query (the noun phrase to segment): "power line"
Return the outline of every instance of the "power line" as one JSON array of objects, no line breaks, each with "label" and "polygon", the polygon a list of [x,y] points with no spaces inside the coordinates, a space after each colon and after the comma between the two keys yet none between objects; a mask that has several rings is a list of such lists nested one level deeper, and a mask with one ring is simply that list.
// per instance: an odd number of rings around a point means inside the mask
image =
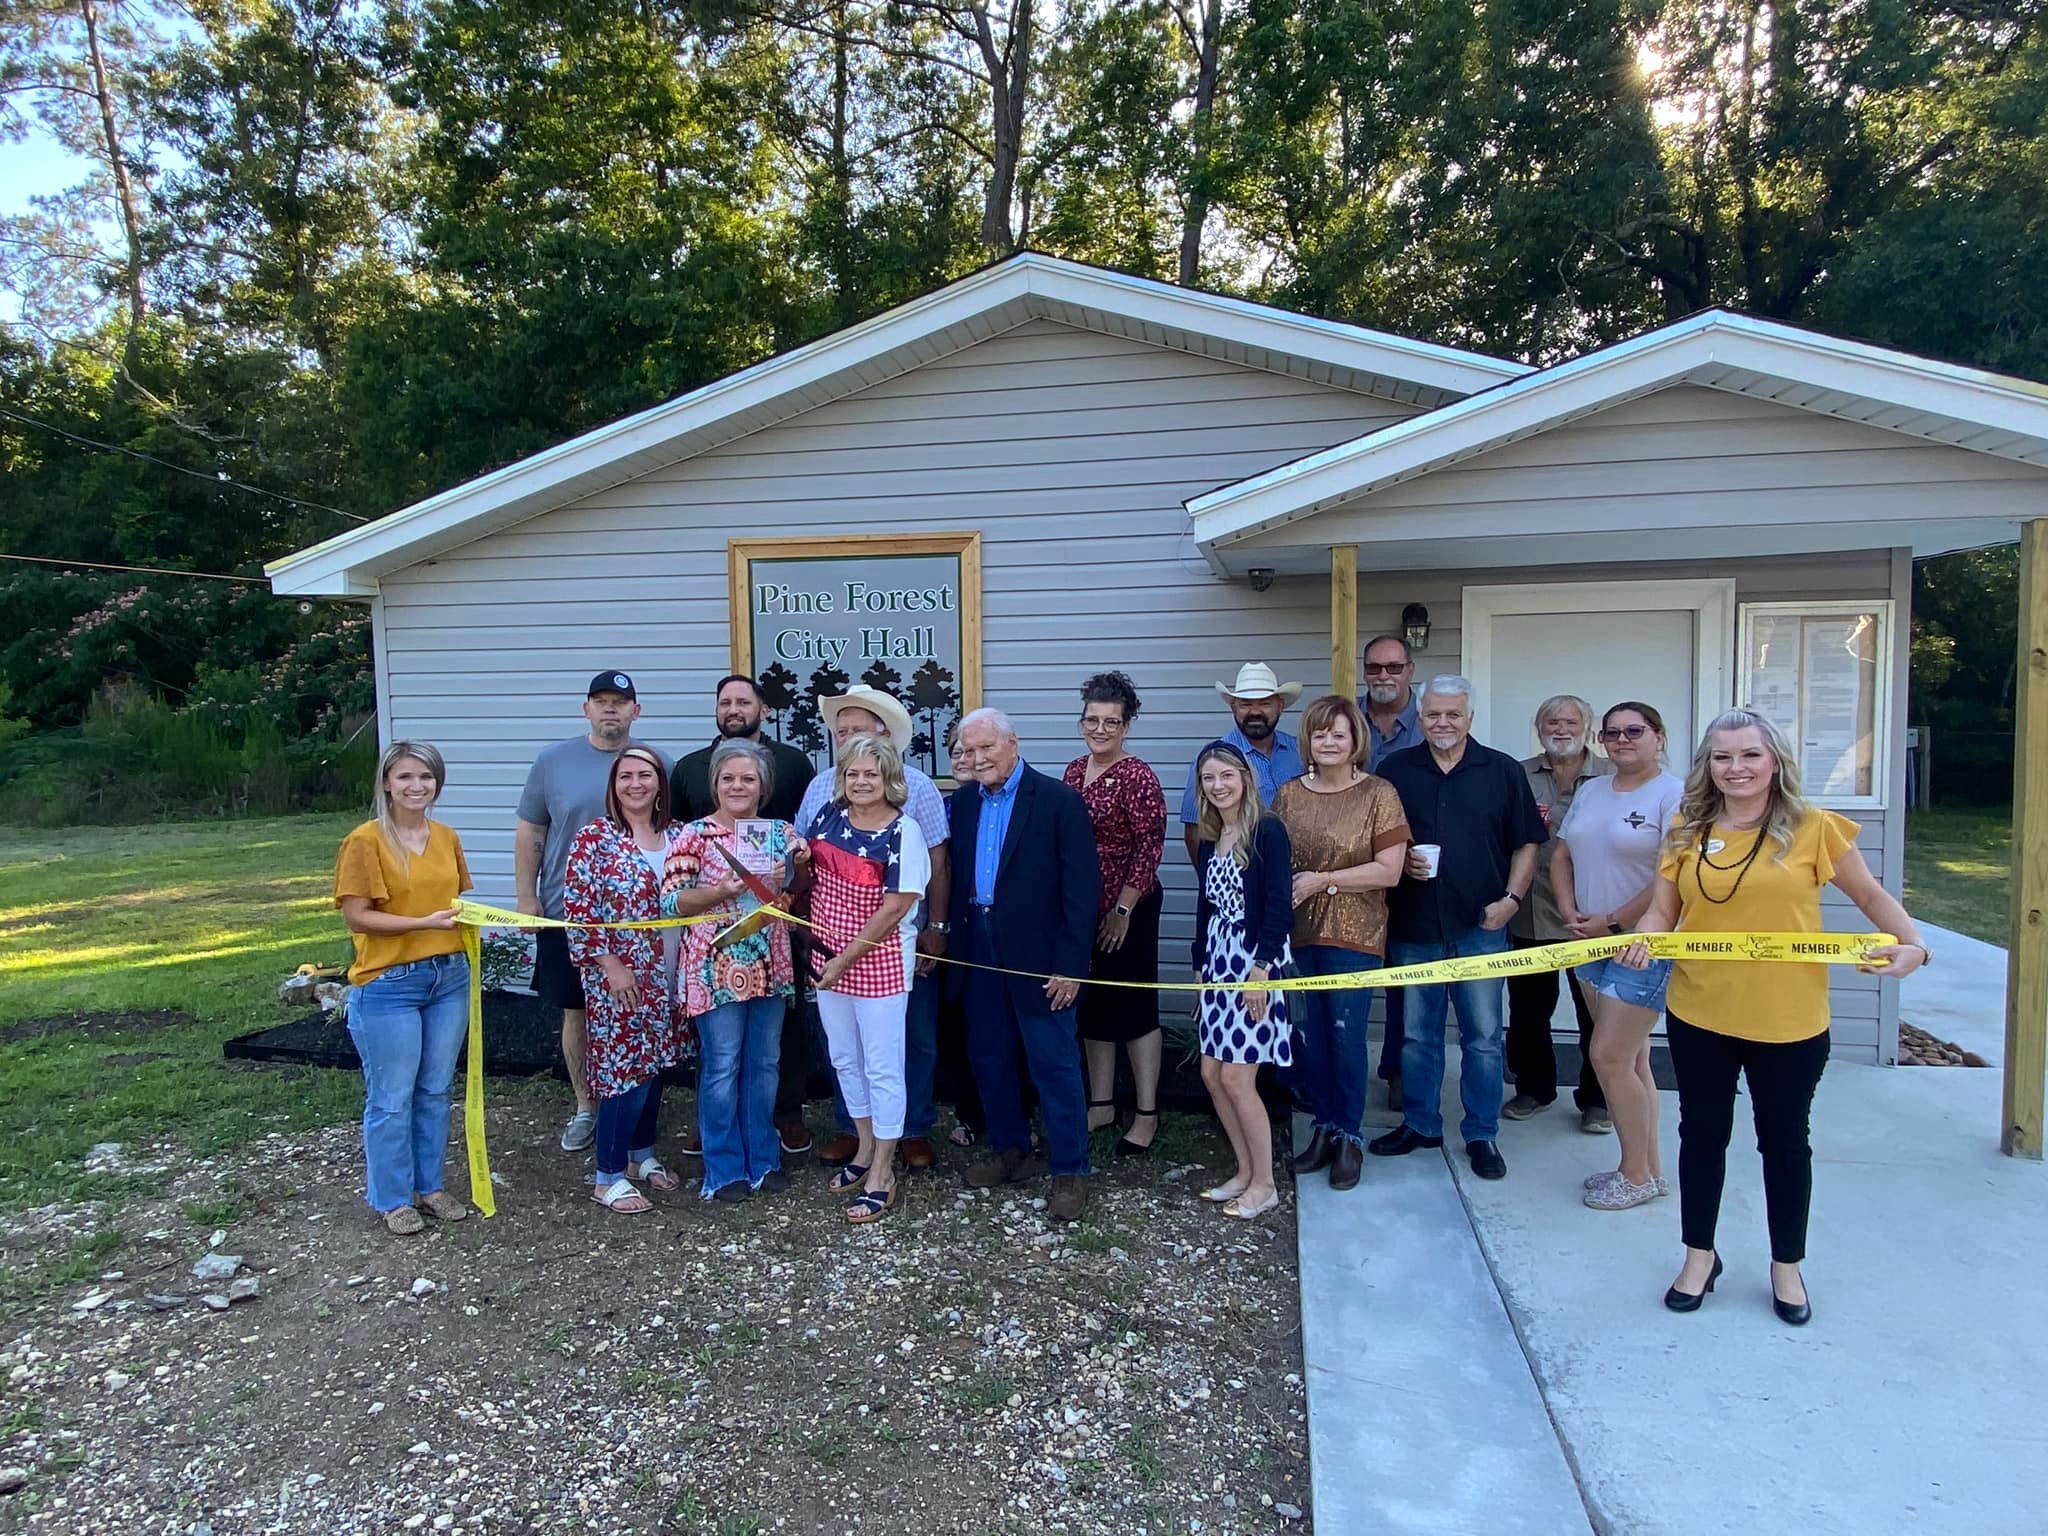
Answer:
[{"label": "power line", "polygon": [[105,571],[211,579],[265,587],[269,585],[266,579],[167,568],[149,567],[47,558],[0,552],[0,559],[64,567],[71,567]]},{"label": "power line", "polygon": [[45,430],[78,444],[101,451],[125,455],[216,486],[228,486],[295,506],[328,512],[360,524],[370,522],[369,518],[326,504],[295,497],[240,481],[218,471],[210,473],[174,463],[134,449],[89,438],[58,425],[19,413],[9,408],[0,407],[0,417]]}]

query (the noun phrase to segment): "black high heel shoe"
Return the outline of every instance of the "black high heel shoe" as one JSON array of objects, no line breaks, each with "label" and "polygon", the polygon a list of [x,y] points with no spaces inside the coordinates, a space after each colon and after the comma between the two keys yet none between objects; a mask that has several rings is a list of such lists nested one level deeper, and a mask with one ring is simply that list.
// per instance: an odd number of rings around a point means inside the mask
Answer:
[{"label": "black high heel shoe", "polygon": [[[1134,1143],[1126,1133],[1119,1141],[1116,1148],[1116,1155],[1120,1158],[1127,1158],[1149,1156],[1152,1150],[1152,1143]],[[1158,1128],[1157,1122],[1158,1110],[1150,1111],[1134,1110],[1133,1130],[1137,1118],[1150,1117],[1155,1119],[1155,1140]]]},{"label": "black high heel shoe", "polygon": [[1088,1131],[1091,1136],[1096,1132],[1108,1128],[1116,1123],[1115,1111],[1115,1099],[1087,1101],[1087,1107],[1091,1120],[1093,1109],[1101,1107],[1111,1108],[1113,1112],[1111,1120],[1100,1125],[1089,1125]]},{"label": "black high heel shoe", "polygon": [[[1774,1312],[1780,1320],[1791,1326],[1804,1326],[1811,1320],[1810,1291],[1807,1299],[1797,1303],[1787,1302],[1778,1296],[1773,1282],[1772,1291]],[[1806,1288],[1802,1275],[1802,1289]]]},{"label": "black high heel shoe", "polygon": [[1725,1270],[1721,1257],[1716,1253],[1713,1266],[1703,1291],[1699,1293],[1684,1292],[1675,1286],[1668,1288],[1664,1298],[1664,1305],[1673,1312],[1689,1313],[1698,1310],[1703,1303],[1704,1295],[1714,1290],[1715,1283]]}]

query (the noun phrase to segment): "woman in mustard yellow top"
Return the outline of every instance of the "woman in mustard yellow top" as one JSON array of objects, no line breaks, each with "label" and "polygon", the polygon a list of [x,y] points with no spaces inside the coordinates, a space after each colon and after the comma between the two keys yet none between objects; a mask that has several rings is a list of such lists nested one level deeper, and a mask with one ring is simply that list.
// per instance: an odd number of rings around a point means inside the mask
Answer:
[{"label": "woman in mustard yellow top", "polygon": [[[1747,1078],[1758,1136],[1771,1244],[1773,1308],[1786,1323],[1803,1325],[1812,1315],[1802,1274],[1811,1184],[1810,1107],[1830,1050],[1827,966],[1771,962],[1679,961],[1667,994],[1668,1041],[1680,1098],[1679,1165],[1684,1264],[1664,1303],[1674,1311],[1695,1311],[1723,1268],[1714,1243],[1739,1076]],[[1696,752],[1639,932],[1821,932],[1821,889],[1832,883],[1897,944],[1874,947],[1867,972],[1891,978],[1907,976],[1930,958],[1909,915],[1872,875],[1855,845],[1856,823],[1803,801],[1797,759],[1777,726],[1749,710],[1733,710],[1713,721]],[[1618,958],[1638,970],[1651,963],[1647,946],[1637,943]]]},{"label": "woman in mustard yellow top", "polygon": [[416,1235],[424,1226],[421,1210],[445,1222],[464,1219],[468,1207],[443,1189],[442,1173],[447,1141],[450,1086],[466,1030],[469,967],[455,923],[455,899],[472,884],[456,833],[427,816],[445,781],[444,759],[430,744],[398,741],[380,759],[373,794],[373,818],[352,831],[340,846],[333,895],[352,933],[355,947],[347,1004],[347,1025],[361,1059],[366,1087],[363,1133],[369,1202],[395,1235]]}]

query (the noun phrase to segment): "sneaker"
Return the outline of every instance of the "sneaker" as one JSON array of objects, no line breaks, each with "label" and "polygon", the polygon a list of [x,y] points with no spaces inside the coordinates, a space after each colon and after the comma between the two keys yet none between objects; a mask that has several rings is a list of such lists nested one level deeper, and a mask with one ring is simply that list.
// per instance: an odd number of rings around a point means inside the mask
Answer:
[{"label": "sneaker", "polygon": [[813,1149],[814,1139],[801,1114],[791,1114],[776,1119],[775,1124],[783,1152],[792,1155],[806,1154]]},{"label": "sneaker", "polygon": [[1582,1189],[1593,1190],[1605,1184],[1622,1179],[1622,1175],[1619,1169],[1609,1169],[1588,1176],[1583,1180]]},{"label": "sneaker", "polygon": [[1551,1105],[1526,1093],[1518,1093],[1503,1106],[1501,1113],[1506,1118],[1519,1121],[1528,1119],[1548,1109]]},{"label": "sneaker", "polygon": [[1659,1191],[1656,1179],[1639,1185],[1631,1183],[1624,1178],[1617,1178],[1587,1191],[1583,1197],[1583,1203],[1592,1210],[1619,1211],[1645,1204],[1657,1198]]},{"label": "sneaker", "polygon": [[596,1115],[594,1111],[578,1110],[570,1118],[560,1138],[560,1145],[563,1151],[576,1152],[589,1149],[594,1141],[596,1125]]},{"label": "sneaker", "polygon": [[1612,1134],[1613,1126],[1607,1110],[1603,1107],[1592,1107],[1582,1111],[1580,1119],[1580,1127],[1583,1132],[1590,1135],[1601,1135]]},{"label": "sneaker", "polygon": [[681,1143],[679,1150],[682,1156],[701,1159],[703,1155],[703,1145],[700,1133],[693,1133],[688,1139]]}]

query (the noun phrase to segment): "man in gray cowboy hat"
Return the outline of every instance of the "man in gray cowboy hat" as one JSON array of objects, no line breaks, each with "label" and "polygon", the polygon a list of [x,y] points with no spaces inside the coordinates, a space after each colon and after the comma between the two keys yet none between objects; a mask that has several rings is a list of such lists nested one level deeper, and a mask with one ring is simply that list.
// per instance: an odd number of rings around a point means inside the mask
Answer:
[{"label": "man in gray cowboy hat", "polygon": [[[1234,726],[1219,738],[1243,752],[1251,765],[1262,803],[1269,804],[1280,785],[1304,773],[1305,765],[1297,738],[1279,729],[1280,719],[1302,690],[1301,682],[1280,683],[1272,669],[1261,661],[1242,664],[1234,683],[1213,685],[1232,711]],[[1200,812],[1196,778],[1192,765],[1186,775],[1180,815],[1189,860],[1194,861]]]},{"label": "man in gray cowboy hat", "polygon": [[[899,752],[908,795],[905,811],[925,835],[931,863],[917,945],[922,957],[935,957],[946,952],[951,881],[949,854],[950,827],[944,800],[932,779],[909,761],[914,727],[907,709],[893,695],[856,682],[841,695],[820,699],[820,711],[840,747],[859,734],[886,738]],[[934,1100],[937,1060],[937,1015],[940,987],[935,958],[920,958],[907,1009],[905,1070],[907,1110],[899,1154],[907,1168],[927,1168],[935,1162],[935,1151],[929,1138],[935,1115]],[[810,782],[794,820],[800,834],[808,836],[833,794],[833,774],[823,772]],[[842,1164],[850,1160],[859,1145],[834,1083],[838,1135],[818,1153],[825,1163]]]}]

